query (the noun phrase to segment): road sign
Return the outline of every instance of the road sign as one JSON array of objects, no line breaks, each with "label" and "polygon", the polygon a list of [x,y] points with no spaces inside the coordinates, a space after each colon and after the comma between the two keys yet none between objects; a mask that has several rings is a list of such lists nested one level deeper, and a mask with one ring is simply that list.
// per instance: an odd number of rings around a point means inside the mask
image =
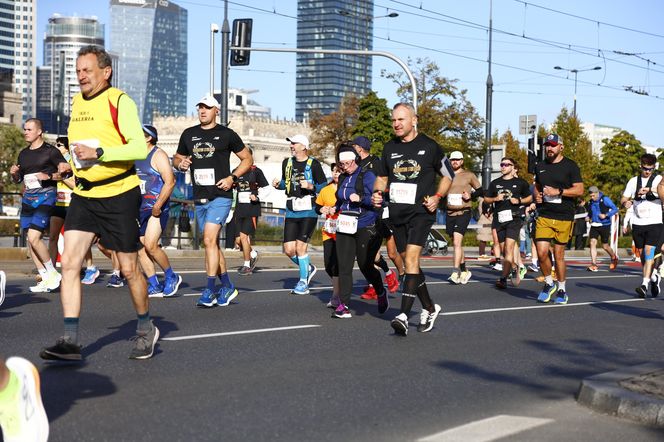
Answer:
[{"label": "road sign", "polygon": [[532,128],[537,126],[537,119],[536,115],[521,115],[519,118],[519,135],[528,135],[532,133]]}]

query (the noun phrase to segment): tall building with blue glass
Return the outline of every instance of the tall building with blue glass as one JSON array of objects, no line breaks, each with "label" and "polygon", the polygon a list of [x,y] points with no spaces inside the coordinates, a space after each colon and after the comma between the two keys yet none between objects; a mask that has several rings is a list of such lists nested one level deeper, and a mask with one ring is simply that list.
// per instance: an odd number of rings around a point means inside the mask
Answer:
[{"label": "tall building with blue glass", "polygon": [[[363,56],[332,54],[308,54],[298,53],[297,57],[296,74],[296,101],[295,118],[299,121],[309,118],[315,110],[325,115],[337,110],[344,96],[351,94],[361,97],[371,90],[372,57]],[[374,0],[298,0],[297,48],[310,49],[339,49],[372,50]]]},{"label": "tall building with blue glass", "polygon": [[153,115],[170,116],[185,115],[187,98],[187,10],[168,0],[110,0],[110,50],[119,57],[118,76],[115,85],[133,98],[137,105],[142,122],[151,124]]}]

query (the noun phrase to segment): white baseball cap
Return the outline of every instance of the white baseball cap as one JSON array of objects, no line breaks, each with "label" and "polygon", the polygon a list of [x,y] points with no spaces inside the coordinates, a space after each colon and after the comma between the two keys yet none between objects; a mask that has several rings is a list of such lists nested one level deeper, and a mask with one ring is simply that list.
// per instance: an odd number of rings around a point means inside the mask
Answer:
[{"label": "white baseball cap", "polygon": [[285,139],[288,141],[292,143],[297,143],[302,144],[307,150],[309,147],[309,141],[306,135],[298,134],[296,135]]},{"label": "white baseball cap", "polygon": [[462,152],[458,151],[454,151],[450,154],[449,158],[450,160],[463,159],[464,159]]},{"label": "white baseball cap", "polygon": [[200,100],[198,102],[196,106],[202,104],[210,108],[215,107],[220,110],[220,105],[218,101],[212,96],[210,95],[206,95]]}]

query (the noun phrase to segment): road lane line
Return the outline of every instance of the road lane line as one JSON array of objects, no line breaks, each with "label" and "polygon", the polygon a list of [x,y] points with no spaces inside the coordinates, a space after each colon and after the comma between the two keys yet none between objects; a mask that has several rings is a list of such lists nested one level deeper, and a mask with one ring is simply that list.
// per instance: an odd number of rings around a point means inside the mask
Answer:
[{"label": "road lane line", "polygon": [[302,329],[322,327],[320,325],[302,325],[298,326],[278,327],[272,328],[258,329],[227,332],[203,334],[161,338],[160,341],[177,341],[184,340],[201,339],[205,338],[227,336],[249,334],[272,332]]},{"label": "road lane line", "polygon": [[465,442],[469,441],[478,442],[489,442],[517,434],[553,422],[553,419],[543,418],[536,418],[521,416],[500,415],[473,422],[419,439],[418,442]]},{"label": "road lane line", "polygon": [[547,308],[545,309],[582,306],[604,304],[620,303],[639,302],[647,301],[644,299],[623,299],[621,300],[615,300],[595,301],[575,303],[569,303],[564,305],[548,304],[542,304],[518,307],[497,308],[463,311],[447,312],[439,314],[439,316],[448,316],[469,314],[486,313],[497,312],[512,311]]}]

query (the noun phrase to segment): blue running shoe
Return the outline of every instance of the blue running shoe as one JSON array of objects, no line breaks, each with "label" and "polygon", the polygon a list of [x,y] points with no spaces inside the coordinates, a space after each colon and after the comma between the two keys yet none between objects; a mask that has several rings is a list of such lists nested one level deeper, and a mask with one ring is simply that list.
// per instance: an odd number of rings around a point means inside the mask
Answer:
[{"label": "blue running shoe", "polygon": [[223,287],[218,291],[217,298],[217,304],[220,306],[228,306],[231,302],[231,301],[237,297],[238,293],[237,289],[233,286],[229,287]]},{"label": "blue running shoe", "polygon": [[541,292],[539,293],[537,301],[543,303],[548,303],[551,299],[552,296],[556,293],[557,289],[557,283],[554,282],[553,285],[545,284]]},{"label": "blue running shoe", "polygon": [[290,292],[293,294],[298,295],[304,295],[309,294],[308,284],[305,281],[299,280],[294,289]]},{"label": "blue running shoe", "polygon": [[213,291],[209,289],[205,289],[198,300],[195,306],[204,307],[214,307],[217,303],[217,295]]},{"label": "blue running shoe", "polygon": [[164,297],[171,297],[175,296],[177,292],[182,281],[182,277],[178,274],[176,274],[175,277],[167,278],[164,285],[163,294]]},{"label": "blue running shoe", "polygon": [[151,297],[162,297],[163,295],[163,288],[161,284],[157,284],[156,286],[151,284],[148,284],[148,296]]},{"label": "blue running shoe", "polygon": [[309,264],[309,270],[306,283],[307,287],[309,285],[313,277],[316,273],[317,272],[317,268],[315,265],[311,264]]},{"label": "blue running shoe", "polygon": [[94,282],[96,281],[97,277],[99,277],[100,273],[97,267],[93,267],[91,268],[87,268],[85,272],[84,276],[81,281],[82,284],[90,285],[95,283]]},{"label": "blue running shoe", "polygon": [[110,287],[119,288],[124,286],[124,282],[122,278],[118,275],[116,274],[112,274],[109,279],[107,283],[107,287]]},{"label": "blue running shoe", "polygon": [[568,303],[568,297],[565,291],[561,289],[562,290],[558,290],[556,300],[555,298],[554,304],[560,305],[564,305]]}]

